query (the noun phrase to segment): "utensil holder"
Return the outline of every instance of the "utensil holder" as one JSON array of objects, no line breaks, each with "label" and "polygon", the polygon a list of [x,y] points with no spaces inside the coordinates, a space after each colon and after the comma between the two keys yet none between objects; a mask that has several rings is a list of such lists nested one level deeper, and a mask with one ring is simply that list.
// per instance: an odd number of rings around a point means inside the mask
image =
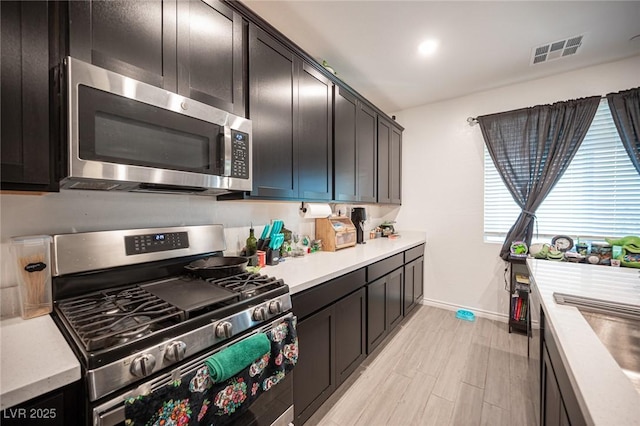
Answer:
[{"label": "utensil holder", "polygon": [[279,250],[275,250],[270,248],[266,251],[266,264],[272,266],[277,265],[279,262]]},{"label": "utensil holder", "polygon": [[37,236],[13,237],[10,245],[16,267],[20,299],[21,317],[27,319],[48,314],[52,311],[50,251],[51,236]]}]

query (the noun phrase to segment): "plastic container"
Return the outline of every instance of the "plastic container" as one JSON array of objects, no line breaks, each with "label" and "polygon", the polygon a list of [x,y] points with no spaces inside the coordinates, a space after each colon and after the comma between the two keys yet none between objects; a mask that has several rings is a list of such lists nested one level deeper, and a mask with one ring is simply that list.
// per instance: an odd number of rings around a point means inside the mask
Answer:
[{"label": "plastic container", "polygon": [[467,321],[474,321],[475,319],[475,315],[473,312],[466,310],[461,309],[456,312],[456,318]]},{"label": "plastic container", "polygon": [[20,299],[21,315],[23,319],[27,319],[48,314],[52,311],[51,273],[50,256],[50,246],[52,238],[46,235],[11,238],[10,245],[16,267],[16,274],[18,279]]}]

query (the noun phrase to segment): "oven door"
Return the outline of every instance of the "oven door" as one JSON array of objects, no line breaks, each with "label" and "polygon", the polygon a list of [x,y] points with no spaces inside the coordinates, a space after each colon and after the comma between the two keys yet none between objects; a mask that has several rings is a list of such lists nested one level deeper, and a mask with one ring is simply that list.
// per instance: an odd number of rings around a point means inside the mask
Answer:
[{"label": "oven door", "polygon": [[[291,312],[251,332],[230,341],[226,344],[192,360],[186,362],[177,368],[153,378],[133,389],[92,407],[93,426],[103,426],[124,425],[125,419],[124,401],[129,398],[154,391],[181,377],[185,376],[202,367],[205,360],[209,357],[227,347],[257,332],[266,332],[281,323],[284,319],[293,317]],[[242,416],[238,417],[234,423],[250,426],[286,426],[292,423],[294,418],[293,403],[293,374],[287,374],[281,381],[270,390],[259,396]]]},{"label": "oven door", "polygon": [[104,187],[79,189],[133,189],[129,184],[142,184],[142,189],[157,186],[167,186],[212,189],[251,189],[250,168],[250,121],[210,106],[100,68],[69,57],[67,61],[68,107],[68,147],[69,159],[68,180],[77,184],[62,187],[78,188],[78,181],[86,183],[89,179],[104,183]]}]

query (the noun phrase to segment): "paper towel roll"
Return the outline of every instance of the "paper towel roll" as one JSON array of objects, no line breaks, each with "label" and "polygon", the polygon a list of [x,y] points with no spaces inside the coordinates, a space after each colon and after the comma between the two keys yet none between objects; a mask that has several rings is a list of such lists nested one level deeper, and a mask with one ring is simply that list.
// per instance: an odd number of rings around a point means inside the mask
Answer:
[{"label": "paper towel roll", "polygon": [[325,218],[331,216],[332,212],[331,208],[329,204],[319,203],[305,203],[300,211],[301,216],[306,219]]}]

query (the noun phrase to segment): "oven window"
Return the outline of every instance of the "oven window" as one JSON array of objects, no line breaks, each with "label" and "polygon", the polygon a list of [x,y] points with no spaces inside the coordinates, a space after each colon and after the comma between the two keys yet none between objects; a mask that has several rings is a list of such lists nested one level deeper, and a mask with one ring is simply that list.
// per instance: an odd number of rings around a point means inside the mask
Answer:
[{"label": "oven window", "polygon": [[78,122],[80,158],[87,160],[182,171],[214,175],[224,175],[224,127],[182,114],[86,86],[80,85],[78,90],[79,102]]}]

